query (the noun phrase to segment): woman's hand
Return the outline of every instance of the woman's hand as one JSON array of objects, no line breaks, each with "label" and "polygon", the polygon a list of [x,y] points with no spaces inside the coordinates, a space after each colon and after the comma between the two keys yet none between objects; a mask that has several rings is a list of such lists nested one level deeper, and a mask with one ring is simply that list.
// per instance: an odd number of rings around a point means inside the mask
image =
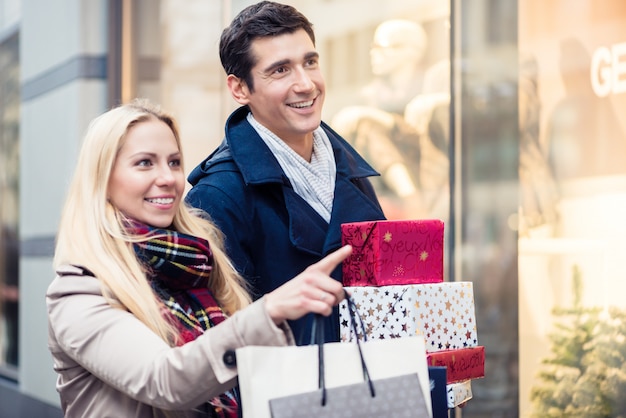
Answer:
[{"label": "woman's hand", "polygon": [[288,319],[292,320],[297,319],[310,312],[328,315],[332,312],[332,307],[344,299],[344,293],[342,283],[330,277],[331,272],[346,258],[352,253],[352,246],[346,245],[318,262],[310,266],[297,276],[273,291],[265,295],[265,308],[275,323],[279,324]]}]

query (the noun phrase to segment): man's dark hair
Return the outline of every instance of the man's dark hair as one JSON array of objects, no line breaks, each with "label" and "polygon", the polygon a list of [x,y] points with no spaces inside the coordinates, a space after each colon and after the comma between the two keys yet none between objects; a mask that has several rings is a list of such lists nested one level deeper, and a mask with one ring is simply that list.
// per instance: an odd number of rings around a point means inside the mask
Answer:
[{"label": "man's dark hair", "polygon": [[250,90],[254,92],[253,80],[251,74],[251,69],[256,63],[256,57],[252,56],[251,47],[252,43],[255,39],[293,33],[301,29],[305,30],[315,46],[315,37],[312,23],[300,12],[291,6],[269,1],[261,1],[242,10],[222,33],[219,48],[219,52],[222,65],[227,75],[232,74],[244,81]]}]

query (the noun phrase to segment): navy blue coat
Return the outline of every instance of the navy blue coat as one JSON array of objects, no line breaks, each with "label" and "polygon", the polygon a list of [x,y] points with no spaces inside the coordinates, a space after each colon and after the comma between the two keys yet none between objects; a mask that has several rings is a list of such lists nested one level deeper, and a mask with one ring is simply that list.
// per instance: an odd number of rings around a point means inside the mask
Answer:
[{"label": "navy blue coat", "polygon": [[[233,112],[226,123],[225,138],[221,145],[190,173],[188,180],[193,186],[185,198],[188,203],[206,211],[225,235],[226,249],[236,268],[251,284],[255,299],[271,291],[297,275],[307,267],[341,246],[340,224],[347,222],[384,219],[384,214],[367,177],[379,175],[347,142],[325,124],[321,123],[330,140],[335,156],[337,171],[334,199],[330,223],[326,222],[310,205],[297,194],[270,150],[246,119],[249,109],[244,106]],[[297,321],[289,321],[298,345],[310,343],[312,317],[309,315]],[[338,313],[337,308],[325,323],[325,337],[327,341],[337,341],[339,337]],[[332,273],[333,278],[341,281],[341,266]]]}]

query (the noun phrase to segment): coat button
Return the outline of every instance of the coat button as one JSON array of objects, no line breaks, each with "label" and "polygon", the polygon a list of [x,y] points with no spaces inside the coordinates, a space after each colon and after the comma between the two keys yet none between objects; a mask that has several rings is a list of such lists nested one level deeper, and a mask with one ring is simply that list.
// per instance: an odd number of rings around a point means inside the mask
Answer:
[{"label": "coat button", "polygon": [[236,355],[234,350],[228,350],[224,353],[223,358],[223,360],[227,367],[235,367],[236,365]]}]

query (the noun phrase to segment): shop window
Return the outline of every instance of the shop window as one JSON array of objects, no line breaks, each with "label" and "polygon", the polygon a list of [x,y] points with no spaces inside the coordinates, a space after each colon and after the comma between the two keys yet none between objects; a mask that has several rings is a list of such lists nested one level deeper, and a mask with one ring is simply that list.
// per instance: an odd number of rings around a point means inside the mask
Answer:
[{"label": "shop window", "polygon": [[520,346],[520,411],[525,416],[547,416],[556,410],[568,416],[618,417],[626,415],[624,363],[625,354],[624,263],[626,224],[623,214],[626,207],[626,127],[623,116],[626,105],[624,61],[626,56],[626,5],[622,0],[580,1],[574,9],[568,0],[519,2],[520,120],[521,145],[520,182],[523,189],[519,220]]},{"label": "shop window", "polygon": [[361,153],[382,176],[372,179],[388,219],[437,218],[447,222],[449,210],[449,134],[450,72],[449,25],[450,9],[439,2],[425,1],[418,8],[409,2],[397,1],[377,8],[377,17],[355,11],[361,24],[352,24],[348,31],[343,27],[327,27],[326,21],[314,22],[319,32],[328,34],[319,48],[326,74],[327,90],[324,119]]},{"label": "shop window", "polygon": [[454,71],[455,97],[456,178],[455,223],[457,230],[453,247],[457,263],[456,278],[473,282],[476,310],[476,319],[479,344],[486,346],[485,378],[472,381],[473,398],[462,411],[463,418],[486,417],[519,417],[518,283],[517,222],[519,191],[518,171],[520,156],[520,141],[518,129],[517,51],[517,0],[484,1],[473,2],[455,1],[453,25],[456,58]]},{"label": "shop window", "polygon": [[[408,218],[429,217],[447,220],[449,211],[448,174],[448,136],[450,92],[449,37],[449,4],[432,0],[421,2],[398,0],[382,3],[370,0],[354,11],[350,23],[322,18],[327,14],[339,15],[350,2],[339,0],[328,2],[322,8],[316,0],[286,1],[305,13],[315,26],[317,46],[326,80],[326,97],[323,118],[358,149],[384,177],[385,181],[377,181],[376,187],[389,218]],[[237,105],[225,88],[225,80],[217,49],[222,28],[243,7],[229,1],[213,2],[193,1],[190,7],[181,7],[173,0],[125,2],[118,0],[113,3],[118,21],[111,26],[118,37],[111,44],[118,44],[111,57],[119,60],[116,68],[109,67],[109,74],[119,74],[118,86],[117,101],[126,101],[135,96],[148,97],[176,114],[180,123],[187,168],[191,169],[221,141],[225,119]],[[357,110],[365,107],[391,123],[381,123],[381,118],[359,115]],[[357,119],[361,120],[357,132],[348,127]]]}]

